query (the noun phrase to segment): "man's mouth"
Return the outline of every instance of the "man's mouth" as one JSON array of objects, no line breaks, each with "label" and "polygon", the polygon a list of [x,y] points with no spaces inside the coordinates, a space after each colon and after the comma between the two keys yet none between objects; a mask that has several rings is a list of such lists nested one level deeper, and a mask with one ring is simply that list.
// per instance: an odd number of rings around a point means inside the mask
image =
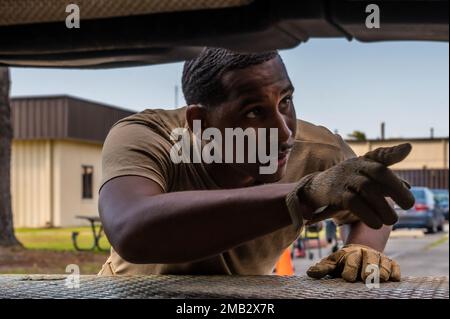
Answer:
[{"label": "man's mouth", "polygon": [[278,158],[278,166],[280,167],[284,166],[287,162],[290,153],[290,149],[289,151],[286,151],[279,153]]}]

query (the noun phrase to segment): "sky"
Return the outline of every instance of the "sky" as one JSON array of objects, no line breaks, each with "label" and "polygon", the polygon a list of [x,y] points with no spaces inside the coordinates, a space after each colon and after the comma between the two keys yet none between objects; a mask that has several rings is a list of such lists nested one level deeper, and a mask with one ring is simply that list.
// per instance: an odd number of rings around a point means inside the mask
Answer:
[{"label": "sky", "polygon": [[[294,48],[280,51],[292,82],[295,88],[294,101],[298,118],[322,125],[344,136],[356,130],[366,133],[368,138],[378,138],[380,134],[380,122],[386,122],[386,137],[428,137],[432,126],[436,136],[449,136],[449,43],[429,42],[392,42],[362,43],[340,39],[313,39]],[[175,101],[181,106],[185,103],[180,89],[178,89],[178,99],[175,98],[175,86],[181,87],[182,63],[102,70],[79,70],[12,68],[11,75],[12,85],[11,96],[67,94],[138,111],[148,108],[176,108]]]}]

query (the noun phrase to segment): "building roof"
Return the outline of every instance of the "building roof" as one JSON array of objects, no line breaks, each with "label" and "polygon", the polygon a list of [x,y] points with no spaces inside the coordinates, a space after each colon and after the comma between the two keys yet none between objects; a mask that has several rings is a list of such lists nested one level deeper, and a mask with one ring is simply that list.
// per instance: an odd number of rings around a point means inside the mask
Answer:
[{"label": "building roof", "polygon": [[399,143],[406,142],[420,142],[441,141],[449,141],[449,137],[413,137],[409,138],[405,137],[406,138],[394,138],[376,139],[358,140],[350,139],[346,139],[347,144],[348,143],[365,143],[369,142],[374,143],[397,142]]},{"label": "building roof", "polygon": [[12,124],[13,128],[13,138],[18,140],[41,139],[59,139],[76,140],[97,143],[103,143],[112,125],[120,119],[131,115],[135,112],[121,108],[87,100],[67,95],[57,95],[53,96],[38,96],[16,97],[11,99]]}]

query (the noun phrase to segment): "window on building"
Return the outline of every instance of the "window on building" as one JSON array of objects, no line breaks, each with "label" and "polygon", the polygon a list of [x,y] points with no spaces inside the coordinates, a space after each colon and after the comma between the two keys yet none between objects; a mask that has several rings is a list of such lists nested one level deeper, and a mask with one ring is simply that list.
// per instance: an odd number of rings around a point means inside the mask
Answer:
[{"label": "window on building", "polygon": [[82,198],[85,199],[92,199],[93,197],[93,166],[82,165]]}]

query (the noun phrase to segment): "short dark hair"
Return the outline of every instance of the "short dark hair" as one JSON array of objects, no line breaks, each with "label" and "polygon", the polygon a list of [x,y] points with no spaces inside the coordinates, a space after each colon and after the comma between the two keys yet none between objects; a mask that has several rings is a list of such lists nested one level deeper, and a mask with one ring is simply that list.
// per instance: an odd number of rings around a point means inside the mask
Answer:
[{"label": "short dark hair", "polygon": [[278,51],[273,51],[261,53],[246,54],[242,54],[221,48],[205,48],[196,58],[186,61],[184,65],[182,77],[182,88],[185,99],[188,105],[195,104],[202,104],[206,106],[213,106],[225,100],[226,96],[223,89],[222,82],[222,78],[225,73],[232,70],[245,68],[254,65],[260,64],[279,56]]}]

